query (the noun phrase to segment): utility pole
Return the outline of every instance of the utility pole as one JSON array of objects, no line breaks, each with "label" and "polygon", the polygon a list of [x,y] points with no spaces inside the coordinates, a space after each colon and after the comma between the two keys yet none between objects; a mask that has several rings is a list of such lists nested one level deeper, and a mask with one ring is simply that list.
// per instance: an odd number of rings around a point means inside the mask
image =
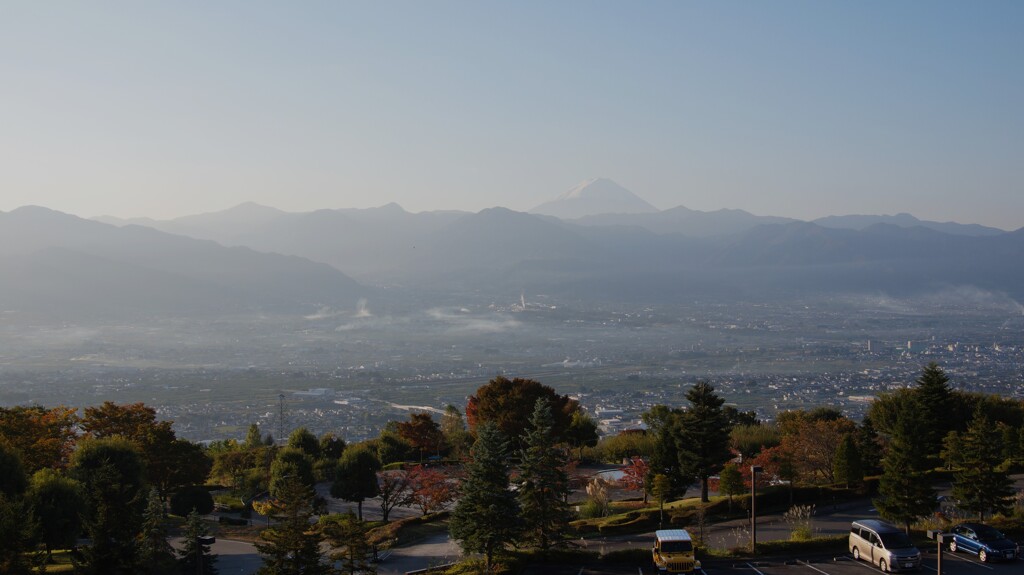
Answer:
[{"label": "utility pole", "polygon": [[751,466],[751,549],[751,553],[756,553],[756,535],[757,531],[756,520],[756,492],[757,476],[762,470],[762,466]]}]

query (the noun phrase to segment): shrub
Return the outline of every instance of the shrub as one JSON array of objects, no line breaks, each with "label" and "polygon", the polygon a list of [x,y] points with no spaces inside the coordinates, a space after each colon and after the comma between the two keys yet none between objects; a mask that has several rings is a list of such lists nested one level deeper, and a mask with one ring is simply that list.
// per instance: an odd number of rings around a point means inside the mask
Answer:
[{"label": "shrub", "polygon": [[201,515],[210,514],[214,508],[214,502],[213,498],[207,490],[201,486],[189,486],[179,490],[171,497],[171,512],[176,515],[182,516],[186,516],[194,509]]}]

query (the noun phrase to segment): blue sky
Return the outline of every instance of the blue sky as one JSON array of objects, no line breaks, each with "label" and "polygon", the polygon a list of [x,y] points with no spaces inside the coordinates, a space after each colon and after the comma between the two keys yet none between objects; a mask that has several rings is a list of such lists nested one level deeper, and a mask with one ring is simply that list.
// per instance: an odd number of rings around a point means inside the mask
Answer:
[{"label": "blue sky", "polygon": [[413,211],[434,209],[531,208],[589,177],[610,177],[662,209],[682,205],[695,209],[741,208],[758,214],[813,218],[832,214],[911,212],[921,218],[983,223],[1013,230],[1024,224],[1024,3],[1016,2],[312,2],[7,2],[0,5],[0,211],[32,203],[83,215],[168,217],[221,209],[249,200],[289,210],[374,206],[394,201]]}]

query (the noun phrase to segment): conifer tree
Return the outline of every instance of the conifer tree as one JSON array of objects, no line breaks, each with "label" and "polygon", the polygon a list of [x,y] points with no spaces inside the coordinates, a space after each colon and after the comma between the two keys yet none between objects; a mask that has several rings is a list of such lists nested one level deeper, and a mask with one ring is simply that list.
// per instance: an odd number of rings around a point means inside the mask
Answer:
[{"label": "conifer tree", "polygon": [[202,538],[209,536],[209,528],[197,511],[193,510],[188,514],[182,535],[183,539],[182,547],[179,551],[179,564],[181,572],[186,574],[197,573],[200,561],[202,565],[201,572],[205,575],[217,575],[216,567],[217,555],[211,553],[210,545],[203,543]]},{"label": "conifer tree", "polygon": [[174,550],[168,541],[168,532],[164,522],[164,507],[163,502],[157,490],[151,489],[147,500],[147,504],[143,517],[142,531],[138,541],[139,573],[147,575],[168,575],[177,571],[177,563]]},{"label": "conifer tree", "polygon": [[730,440],[730,426],[722,408],[724,400],[714,393],[714,389],[708,382],[698,382],[687,394],[687,399],[691,405],[679,418],[680,425],[675,429],[680,468],[684,477],[695,477],[701,481],[701,502],[709,502],[708,491],[708,478],[718,472],[732,456],[729,448]]},{"label": "conifer tree", "polygon": [[914,395],[922,412],[923,423],[921,431],[924,437],[924,447],[928,456],[935,457],[939,456],[942,446],[942,441],[946,434],[956,426],[956,422],[951,420],[953,396],[949,383],[949,379],[944,372],[936,363],[932,362],[925,366],[921,374],[916,381],[917,386],[914,390]]},{"label": "conifer tree", "polygon": [[880,463],[883,457],[883,452],[879,437],[873,422],[869,416],[865,415],[856,432],[856,440],[858,451],[860,452],[864,475],[874,475],[880,472]]},{"label": "conifer tree", "polygon": [[372,560],[372,553],[373,549],[367,538],[368,528],[365,522],[358,518],[350,511],[342,515],[322,516],[320,520],[320,527],[327,541],[337,550],[331,556],[332,560],[340,562],[341,566],[337,571],[344,574],[354,575],[358,573],[369,575],[376,573],[376,566]]},{"label": "conifer tree", "polygon": [[862,482],[864,475],[862,459],[858,446],[852,434],[846,434],[841,441],[836,450],[834,462],[834,469],[833,473],[836,484],[844,484],[848,488],[853,484],[858,484]]},{"label": "conifer tree", "polygon": [[567,461],[567,453],[557,445],[553,432],[553,419],[547,399],[539,398],[536,403],[525,438],[525,447],[521,459],[518,499],[524,523],[523,540],[545,551],[562,540],[568,529],[568,478],[565,468]]},{"label": "conifer tree", "polygon": [[923,423],[920,408],[911,401],[899,414],[896,420],[888,450],[883,460],[883,471],[879,486],[879,497],[872,500],[882,517],[904,525],[905,530],[909,533],[911,523],[918,518],[928,515],[935,506],[935,492],[928,481],[926,475],[928,465],[924,447]]},{"label": "conifer tree", "polygon": [[277,523],[262,532],[261,537],[264,542],[254,544],[262,556],[264,564],[256,574],[260,575],[325,575],[331,572],[330,566],[324,563],[320,545],[323,537],[320,531],[310,521],[314,513],[312,502],[315,494],[312,488],[297,478],[287,478],[282,484],[275,502],[277,510],[274,514]]},{"label": "conifer tree", "polygon": [[983,521],[987,511],[1000,512],[1008,512],[1011,506],[1011,498],[1014,493],[1008,472],[997,469],[1003,460],[1002,453],[1001,434],[980,408],[975,413],[972,423],[961,439],[962,452],[958,458],[961,468],[954,473],[953,494],[960,502],[960,506],[964,509],[978,514],[979,521]]},{"label": "conifer tree", "polygon": [[458,541],[464,552],[483,554],[487,571],[491,572],[495,556],[516,539],[520,529],[519,508],[515,495],[509,488],[509,447],[508,440],[493,422],[485,422],[477,428],[477,439],[471,451],[471,459],[467,466],[465,480],[462,485],[461,497],[452,513],[449,526],[451,537]]}]

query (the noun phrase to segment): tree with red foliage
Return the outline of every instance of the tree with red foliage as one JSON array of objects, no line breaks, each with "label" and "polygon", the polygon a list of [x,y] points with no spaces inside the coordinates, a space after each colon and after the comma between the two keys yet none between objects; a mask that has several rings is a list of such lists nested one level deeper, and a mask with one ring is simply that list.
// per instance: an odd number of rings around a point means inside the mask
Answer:
[{"label": "tree with red foliage", "polygon": [[643,495],[643,503],[646,504],[648,500],[647,478],[650,471],[650,466],[643,458],[635,456],[631,458],[630,464],[623,468],[623,476],[621,480],[624,489],[635,491],[641,491]]},{"label": "tree with red foliage", "polygon": [[423,515],[442,510],[457,497],[457,487],[453,479],[441,471],[423,466],[415,466],[408,471],[407,477],[411,491],[411,503],[421,510]]},{"label": "tree with red foliage", "polygon": [[484,422],[493,422],[508,437],[515,443],[519,443],[524,435],[538,399],[546,399],[549,403],[554,421],[553,430],[555,438],[563,441],[572,422],[573,414],[580,409],[578,403],[567,396],[557,394],[552,388],[530,379],[519,378],[509,379],[502,376],[498,376],[477,390],[476,394],[470,397],[466,409],[466,418],[471,431],[475,433],[477,428]]},{"label": "tree with red foliage", "polygon": [[424,451],[439,452],[444,441],[444,436],[438,423],[434,421],[430,413],[411,413],[409,421],[397,423],[398,434],[411,445],[419,451],[421,464],[422,464]]},{"label": "tree with red foliage", "polygon": [[377,472],[378,484],[378,495],[383,521],[388,523],[390,513],[395,507],[412,504],[412,491],[407,473],[403,470],[390,470]]}]

